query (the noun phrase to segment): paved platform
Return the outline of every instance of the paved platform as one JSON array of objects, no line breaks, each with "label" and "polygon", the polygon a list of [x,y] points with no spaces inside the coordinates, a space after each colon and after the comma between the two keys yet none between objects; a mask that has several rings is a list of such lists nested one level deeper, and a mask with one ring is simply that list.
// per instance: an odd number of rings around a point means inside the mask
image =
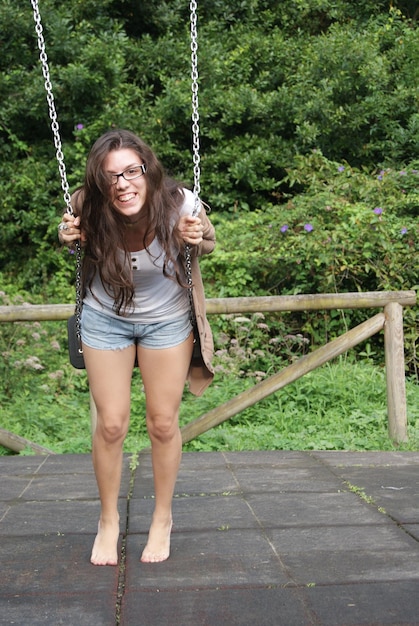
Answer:
[{"label": "paved platform", "polygon": [[163,564],[142,564],[138,559],[146,539],[153,503],[152,475],[149,453],[143,453],[137,458],[125,457],[120,503],[121,523],[121,563],[119,567],[95,567],[88,563],[100,506],[89,455],[0,457],[0,624],[90,626],[302,626],[419,625],[419,453],[269,451],[229,453],[185,453],[176,490],[171,558]]}]

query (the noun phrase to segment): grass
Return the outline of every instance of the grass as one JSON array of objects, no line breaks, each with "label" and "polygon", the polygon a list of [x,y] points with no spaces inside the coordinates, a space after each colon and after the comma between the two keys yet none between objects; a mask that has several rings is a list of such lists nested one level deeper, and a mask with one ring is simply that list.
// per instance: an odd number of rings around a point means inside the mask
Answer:
[{"label": "grass", "polygon": [[[407,380],[409,442],[397,447],[388,439],[385,376],[384,370],[369,359],[359,360],[343,356],[335,362],[318,369],[185,445],[184,450],[248,450],[295,449],[358,450],[419,450],[419,385],[413,380]],[[0,366],[1,427],[58,453],[89,453],[91,448],[90,441],[89,393],[85,371],[74,370],[68,362],[64,323],[20,323],[4,325],[0,334],[2,360]],[[183,425],[253,385],[256,380],[243,367],[243,361],[233,367],[232,354],[228,355],[227,368],[225,351],[221,350],[216,359],[218,374],[202,398],[196,398],[185,390],[180,419]],[[150,445],[144,423],[144,399],[140,376],[136,371],[133,376],[131,427],[124,446],[127,452],[137,451]],[[281,366],[278,358],[272,357],[268,366],[273,371]],[[11,453],[0,446],[0,455]],[[264,376],[259,369],[257,376]]]},{"label": "grass", "polygon": [[[343,359],[319,368],[221,425],[204,434],[187,445],[187,449],[196,450],[302,449],[345,450],[419,450],[419,387],[414,381],[406,381],[407,390],[409,429],[409,442],[396,447],[390,440],[387,431],[387,413],[385,375],[383,370],[369,362],[352,362]],[[214,404],[222,402],[229,382],[229,392],[239,393],[243,386],[243,380],[224,381],[221,385],[215,381],[213,392]]]}]

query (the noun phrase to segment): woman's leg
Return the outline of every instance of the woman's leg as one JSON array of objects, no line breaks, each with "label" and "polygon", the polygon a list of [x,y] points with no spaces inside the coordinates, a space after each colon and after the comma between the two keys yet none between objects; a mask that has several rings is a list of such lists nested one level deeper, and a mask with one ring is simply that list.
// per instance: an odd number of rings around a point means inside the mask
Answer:
[{"label": "woman's leg", "polygon": [[135,351],[135,346],[122,350],[108,351],[97,350],[84,346],[84,355],[90,388],[97,411],[97,422],[93,437],[92,450],[93,462],[101,503],[101,511],[97,535],[92,549],[91,562],[96,565],[116,565],[118,560],[117,549],[119,534],[119,525],[118,502],[122,470],[123,444],[129,426],[131,382]]},{"label": "woman's leg", "polygon": [[185,342],[175,347],[163,349],[150,349],[138,346],[138,361],[143,380],[146,398],[146,416],[148,432],[151,440],[155,496],[155,507],[147,543],[141,557],[142,562],[160,562],[166,560],[170,553],[170,533],[172,525],[172,500],[181,458],[182,444],[178,421],[179,409],[190,362],[193,339],[192,333]]}]

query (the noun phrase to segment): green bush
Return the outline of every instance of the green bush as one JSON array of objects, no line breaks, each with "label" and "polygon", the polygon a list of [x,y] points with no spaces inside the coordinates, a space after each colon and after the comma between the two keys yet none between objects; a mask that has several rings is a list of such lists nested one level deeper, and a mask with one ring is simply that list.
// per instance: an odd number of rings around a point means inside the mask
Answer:
[{"label": "green bush", "polygon": [[[286,182],[293,189],[298,188],[286,204],[270,205],[259,211],[238,211],[233,215],[213,214],[218,236],[217,252],[202,261],[208,292],[214,296],[246,296],[272,294],[326,293],[418,289],[418,228],[415,217],[419,203],[417,188],[419,169],[410,166],[400,171],[387,169],[372,173],[329,161],[318,150],[304,157],[297,157],[294,168],[288,170]],[[305,332],[314,345],[319,345],[343,332],[346,326],[352,326],[366,319],[370,312],[349,310],[344,312],[310,312],[297,314],[288,319],[291,332]],[[411,373],[418,373],[417,346],[419,334],[418,307],[405,310],[407,359]],[[382,339],[378,337],[380,358],[382,359]]]},{"label": "green bush", "polygon": [[417,279],[417,224],[414,217],[419,205],[419,195],[417,191],[418,170],[414,165],[399,171],[389,169],[371,173],[327,160],[318,150],[309,155],[296,157],[294,168],[290,168],[284,181],[291,187],[290,199],[284,204],[266,205],[250,213],[238,206],[236,212],[232,215],[214,213],[213,218],[220,234],[217,253],[203,262],[211,268],[212,281],[228,296],[268,293],[313,293],[347,291],[396,290],[416,287]]}]

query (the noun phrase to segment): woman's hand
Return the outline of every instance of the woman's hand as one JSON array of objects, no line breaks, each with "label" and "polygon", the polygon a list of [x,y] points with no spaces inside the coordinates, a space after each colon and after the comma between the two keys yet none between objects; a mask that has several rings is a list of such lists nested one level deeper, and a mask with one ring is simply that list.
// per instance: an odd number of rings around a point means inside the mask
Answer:
[{"label": "woman's hand", "polygon": [[62,220],[58,227],[58,238],[60,242],[65,245],[69,246],[73,244],[79,239],[83,245],[85,239],[81,232],[80,227],[80,217],[66,213],[62,216]]},{"label": "woman's hand", "polygon": [[203,240],[203,225],[201,220],[199,216],[193,217],[189,215],[183,215],[179,220],[176,226],[176,229],[179,236],[184,242],[193,245],[199,245]]}]

